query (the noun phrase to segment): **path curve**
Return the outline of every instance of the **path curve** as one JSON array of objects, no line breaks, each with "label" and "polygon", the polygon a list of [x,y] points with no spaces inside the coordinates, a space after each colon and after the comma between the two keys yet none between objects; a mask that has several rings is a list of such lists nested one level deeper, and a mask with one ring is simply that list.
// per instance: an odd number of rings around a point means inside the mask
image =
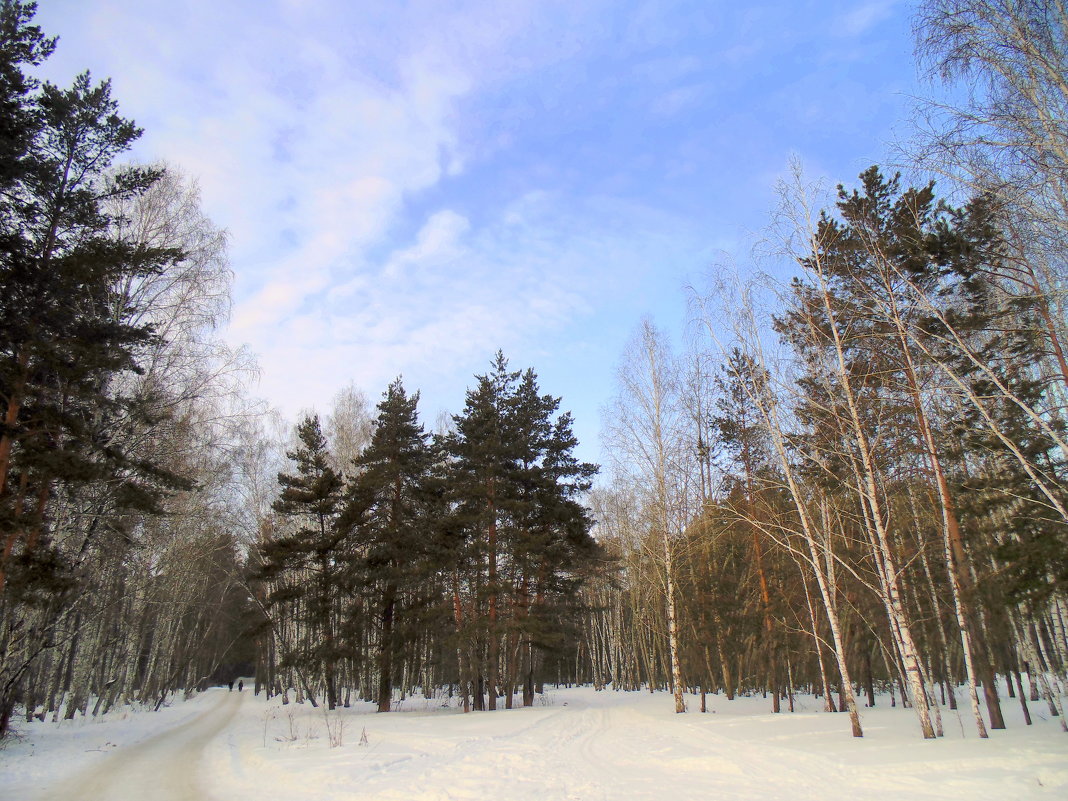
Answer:
[{"label": "path curve", "polygon": [[40,801],[69,801],[74,798],[85,801],[208,801],[211,797],[202,790],[197,779],[203,749],[232,719],[240,705],[242,693],[216,693],[223,699],[190,720],[135,745],[119,749],[98,764],[49,789],[40,797]]}]

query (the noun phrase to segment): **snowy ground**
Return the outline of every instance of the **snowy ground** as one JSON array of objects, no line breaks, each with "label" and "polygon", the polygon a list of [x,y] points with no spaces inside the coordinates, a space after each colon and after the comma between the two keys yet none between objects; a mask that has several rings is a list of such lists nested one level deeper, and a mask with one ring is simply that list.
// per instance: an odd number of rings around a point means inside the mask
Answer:
[{"label": "snowy ground", "polygon": [[[1005,698],[1009,727],[981,742],[964,713],[946,712],[946,737],[923,742],[911,711],[884,705],[863,710],[864,740],[851,739],[846,715],[822,713],[819,700],[799,696],[797,713],[769,714],[767,699],[709,697],[710,714],[675,715],[669,694],[595,692],[587,688],[552,690],[533,708],[466,715],[417,696],[389,715],[375,715],[370,704],[341,711],[330,722],[322,711],[221,688],[156,713],[110,715],[101,720],[22,724],[22,738],[0,751],[0,799],[135,799],[297,801],[338,799],[544,801],[583,801],[803,799],[1015,800],[1068,798],[1068,737],[1040,704],[1031,704],[1035,726],[1023,727],[1017,701]],[[328,725],[343,725],[341,747],[330,748]]]}]

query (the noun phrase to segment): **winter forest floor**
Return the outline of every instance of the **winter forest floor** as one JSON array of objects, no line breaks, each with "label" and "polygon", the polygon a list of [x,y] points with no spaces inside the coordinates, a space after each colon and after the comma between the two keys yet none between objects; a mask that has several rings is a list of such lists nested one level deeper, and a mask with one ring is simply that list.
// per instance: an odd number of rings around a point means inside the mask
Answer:
[{"label": "winter forest floor", "polygon": [[[21,735],[0,753],[0,799],[103,799],[324,801],[343,798],[413,801],[487,799],[495,801],[749,799],[910,799],[999,799],[1062,799],[1068,797],[1068,737],[1040,703],[1030,704],[1036,725],[1025,728],[1017,701],[1004,699],[1009,728],[980,741],[965,711],[944,711],[945,738],[923,742],[912,710],[889,707],[889,697],[879,697],[877,707],[863,710],[864,740],[852,739],[846,715],[824,713],[819,698],[797,696],[797,713],[770,714],[768,699],[709,696],[709,714],[699,714],[699,698],[687,698],[691,713],[675,716],[670,694],[549,688],[533,708],[468,714],[416,696],[401,703],[401,711],[377,716],[371,704],[357,704],[328,720],[323,711],[220,688],[154,713],[113,713],[100,720],[21,724]],[[342,745],[331,749],[328,725],[342,725]]]}]

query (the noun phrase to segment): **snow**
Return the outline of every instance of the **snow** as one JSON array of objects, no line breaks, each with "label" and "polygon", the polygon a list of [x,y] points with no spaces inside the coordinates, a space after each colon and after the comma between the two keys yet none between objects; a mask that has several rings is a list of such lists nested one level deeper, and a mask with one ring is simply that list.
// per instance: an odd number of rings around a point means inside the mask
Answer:
[{"label": "snow", "polygon": [[[741,799],[933,799],[1062,799],[1068,797],[1068,737],[1040,703],[1030,704],[1035,726],[1024,727],[1016,700],[1003,699],[1009,728],[980,741],[966,714],[944,710],[945,738],[923,742],[911,710],[889,707],[889,697],[881,697],[876,708],[862,710],[865,738],[852,739],[846,715],[824,713],[819,698],[797,696],[797,713],[770,714],[768,699],[709,696],[709,714],[699,714],[699,699],[687,697],[690,713],[675,716],[670,694],[550,688],[533,708],[465,714],[438,699],[408,698],[397,711],[380,716],[366,703],[332,713],[220,688],[160,711],[109,715],[103,719],[21,724],[22,736],[0,752],[0,798],[39,799],[270,799],[274,801],[353,799],[421,801],[490,799],[508,801]],[[342,746],[331,748],[328,727],[342,725]]]}]

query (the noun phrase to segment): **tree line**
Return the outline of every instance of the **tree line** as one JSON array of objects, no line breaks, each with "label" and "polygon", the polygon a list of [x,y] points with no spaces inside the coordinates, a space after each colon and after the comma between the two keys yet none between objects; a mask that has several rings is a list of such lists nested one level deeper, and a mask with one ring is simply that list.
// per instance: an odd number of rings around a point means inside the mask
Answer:
[{"label": "tree line", "polygon": [[174,688],[195,686],[234,645],[237,622],[227,611],[238,607],[240,557],[230,476],[236,465],[225,445],[246,405],[238,397],[248,358],[222,344],[213,331],[227,314],[230,278],[223,234],[202,214],[195,185],[162,166],[118,166],[142,130],[119,113],[108,81],[96,82],[84,72],[67,89],[35,80],[31,72],[53,52],[56,42],[33,24],[34,3],[5,2],[0,7],[0,500],[0,735],[5,734],[17,705],[29,716],[95,714],[127,700],[158,702]]},{"label": "tree line", "polygon": [[684,711],[683,689],[766,693],[775,712],[802,687],[823,696],[826,709],[849,712],[853,735],[863,736],[857,696],[874,706],[877,687],[914,710],[924,739],[942,735],[941,707],[956,708],[959,684],[980,737],[1005,726],[997,677],[1031,723],[1028,701],[1040,701],[1065,729],[1062,702],[1068,657],[1068,525],[1064,297],[1068,195],[1068,20],[1060,3],[947,0],[920,4],[917,28],[920,56],[933,74],[968,87],[962,107],[931,101],[919,109],[926,126],[910,144],[912,163],[941,176],[909,184],[899,174],[872,167],[827,199],[795,168],[770,229],[775,256],[794,265],[789,283],[724,275],[691,293],[693,337],[686,354],[672,355],[666,336],[647,321],[620,366],[618,398],[606,419],[616,479],[593,499],[604,543],[627,567],[623,586],[593,585],[586,637],[594,683],[673,687],[677,712]]},{"label": "tree line", "polygon": [[502,694],[509,709],[518,693],[528,707],[541,680],[546,655],[565,650],[577,609],[575,588],[601,561],[599,548],[590,536],[591,521],[581,500],[597,467],[576,461],[570,414],[558,414],[560,399],[540,393],[534,371],[512,371],[499,353],[490,372],[480,377],[448,429],[431,438],[417,419],[418,394],[409,395],[398,378],[384,394],[364,445],[348,463],[337,466],[317,415],[307,416],[298,426],[296,447],[286,452],[294,472],[279,474],[281,492],[264,524],[269,528],[251,556],[254,589],[263,615],[257,679],[272,694],[295,688],[298,700],[348,705],[352,692],[389,712],[396,683],[405,694],[417,687],[427,694],[448,683],[465,708],[493,710]]}]

